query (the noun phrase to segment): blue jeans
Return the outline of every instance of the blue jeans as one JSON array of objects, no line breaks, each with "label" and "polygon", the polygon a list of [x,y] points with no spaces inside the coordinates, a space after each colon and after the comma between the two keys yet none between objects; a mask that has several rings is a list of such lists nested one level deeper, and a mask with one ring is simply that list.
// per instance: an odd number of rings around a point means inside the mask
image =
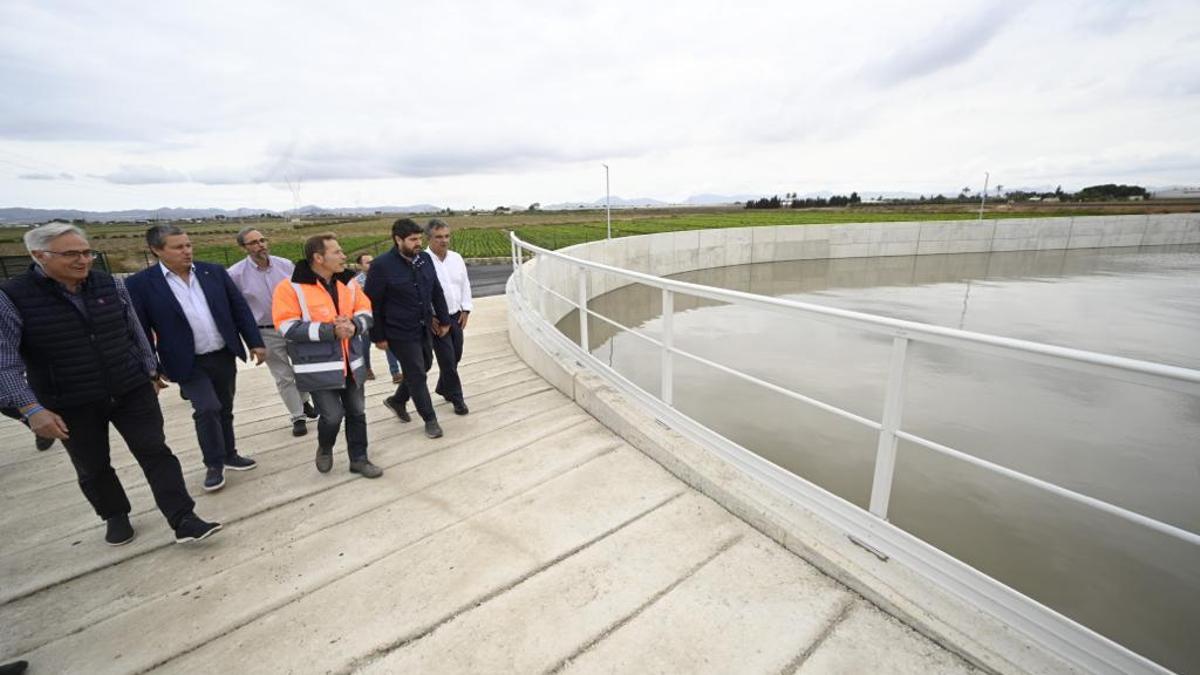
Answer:
[{"label": "blue jeans", "polygon": [[331,449],[335,443],[344,417],[346,421],[346,441],[350,461],[366,460],[367,456],[367,426],[365,414],[365,401],[363,385],[347,379],[346,386],[340,389],[314,391],[310,393],[320,417],[318,421],[318,447]]}]

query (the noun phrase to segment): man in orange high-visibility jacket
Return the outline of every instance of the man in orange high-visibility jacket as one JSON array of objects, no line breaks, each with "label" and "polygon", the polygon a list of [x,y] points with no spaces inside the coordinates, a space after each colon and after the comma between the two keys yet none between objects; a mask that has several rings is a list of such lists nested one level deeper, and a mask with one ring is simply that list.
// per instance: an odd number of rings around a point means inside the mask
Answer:
[{"label": "man in orange high-visibility jacket", "polygon": [[311,236],[304,245],[305,259],[297,263],[290,281],[282,281],[275,288],[272,301],[272,317],[277,330],[285,337],[298,390],[310,393],[319,414],[316,468],[324,474],[332,468],[332,451],[344,417],[346,421],[346,439],[351,471],[369,478],[378,478],[384,472],[367,458],[367,435],[363,384],[366,378],[361,339],[352,339],[368,332],[372,324],[370,300],[354,280],[354,273],[345,269],[346,256],[333,233]]}]

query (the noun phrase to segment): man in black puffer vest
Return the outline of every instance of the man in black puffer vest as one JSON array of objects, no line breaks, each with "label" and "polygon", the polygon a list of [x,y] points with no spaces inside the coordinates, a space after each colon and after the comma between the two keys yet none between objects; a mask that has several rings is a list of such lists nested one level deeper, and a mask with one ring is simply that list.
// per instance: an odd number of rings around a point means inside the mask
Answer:
[{"label": "man in black puffer vest", "polygon": [[82,492],[107,525],[106,542],[112,545],[126,544],[135,537],[128,516],[132,508],[111,464],[108,427],[111,423],[124,439],[143,470],[156,502],[181,544],[205,538],[221,528],[195,516],[178,461],[165,442],[162,413],[158,403],[156,361],[131,307],[131,301],[121,281],[92,268],[93,254],[81,229],[67,224],[51,224],[30,230],[25,236],[26,246],[35,262],[28,271],[0,284],[0,407],[16,408],[38,436],[61,439],[75,467]]}]

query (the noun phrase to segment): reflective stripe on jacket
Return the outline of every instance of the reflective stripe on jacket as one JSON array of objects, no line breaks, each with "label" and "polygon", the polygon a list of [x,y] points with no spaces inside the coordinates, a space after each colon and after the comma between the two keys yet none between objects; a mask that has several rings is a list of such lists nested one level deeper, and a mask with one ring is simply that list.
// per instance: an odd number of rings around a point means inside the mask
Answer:
[{"label": "reflective stripe on jacket", "polygon": [[[336,310],[330,295],[318,281],[306,263],[299,263],[291,280],[279,283],[275,288],[272,303],[272,316],[275,326],[287,341],[288,354],[292,362],[297,388],[304,392],[345,388],[347,372],[352,373],[355,382],[363,383],[365,376],[363,341],[357,338],[371,330],[372,318],[370,301],[353,280],[353,273],[335,275],[338,304]],[[352,318],[358,332],[351,338],[338,340],[334,332],[334,320],[338,315]]]}]

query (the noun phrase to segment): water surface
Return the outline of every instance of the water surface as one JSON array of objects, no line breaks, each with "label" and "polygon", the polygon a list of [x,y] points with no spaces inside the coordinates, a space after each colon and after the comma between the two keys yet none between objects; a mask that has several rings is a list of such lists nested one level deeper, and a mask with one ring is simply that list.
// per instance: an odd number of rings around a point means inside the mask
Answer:
[{"label": "water surface", "polygon": [[[738,266],[680,274],[677,279],[875,314],[1200,369],[1200,246],[1192,246],[822,260]],[[889,518],[897,525],[1063,613],[1180,672],[1200,672],[1200,552],[1194,547],[906,442],[901,441]],[[1200,530],[1200,398],[1077,372],[940,347],[910,344],[902,429],[943,444],[1195,532]],[[674,327],[677,347],[872,419],[881,418],[891,339],[771,312],[676,297]],[[865,508],[868,504],[877,435],[865,427],[683,359],[676,359],[674,390],[678,408],[767,459]],[[656,347],[594,319],[589,324],[592,352],[649,392],[658,393],[660,357]],[[590,307],[613,320],[657,337],[661,328],[661,291],[635,285],[596,298]],[[560,321],[560,328],[575,340],[579,318],[573,314]]]}]

